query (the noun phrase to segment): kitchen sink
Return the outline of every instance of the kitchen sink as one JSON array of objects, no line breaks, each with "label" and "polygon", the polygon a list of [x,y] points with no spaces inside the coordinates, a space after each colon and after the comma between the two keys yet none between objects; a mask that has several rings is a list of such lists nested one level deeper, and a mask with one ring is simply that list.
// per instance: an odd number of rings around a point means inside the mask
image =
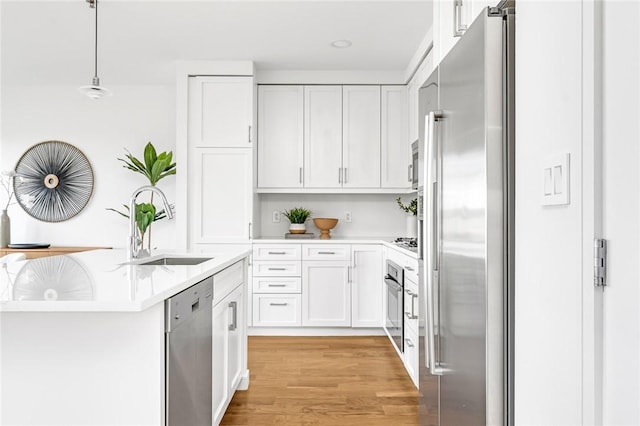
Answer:
[{"label": "kitchen sink", "polygon": [[163,257],[161,258],[140,263],[138,265],[197,265],[212,259],[213,258],[195,257]]}]

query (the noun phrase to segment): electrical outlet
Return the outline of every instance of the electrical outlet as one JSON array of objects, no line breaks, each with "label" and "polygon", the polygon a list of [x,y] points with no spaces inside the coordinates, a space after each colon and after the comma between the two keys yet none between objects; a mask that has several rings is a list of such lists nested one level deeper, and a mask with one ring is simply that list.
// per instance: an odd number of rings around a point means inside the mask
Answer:
[{"label": "electrical outlet", "polygon": [[273,211],[272,214],[272,222],[277,223],[279,223],[281,220],[281,212],[279,211]]},{"label": "electrical outlet", "polygon": [[352,222],[352,216],[350,211],[346,211],[348,212],[345,212],[345,222],[349,223]]}]

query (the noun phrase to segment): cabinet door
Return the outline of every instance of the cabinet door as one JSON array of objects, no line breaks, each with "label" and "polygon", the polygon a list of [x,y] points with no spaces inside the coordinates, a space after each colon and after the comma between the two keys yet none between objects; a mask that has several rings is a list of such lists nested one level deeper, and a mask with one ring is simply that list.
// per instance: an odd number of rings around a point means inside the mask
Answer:
[{"label": "cabinet door", "polygon": [[302,326],[351,326],[351,294],[349,280],[349,261],[303,261]]},{"label": "cabinet door", "polygon": [[190,221],[189,225],[192,230],[192,239],[191,244],[198,243],[239,243],[250,242],[250,224],[252,220],[252,158],[251,149],[245,148],[202,148],[194,150],[195,177],[190,181],[194,182],[193,193],[188,194],[192,208],[189,215]]},{"label": "cabinet door", "polygon": [[189,82],[189,145],[193,147],[245,147],[250,146],[253,108],[253,77],[228,77],[208,76],[206,77],[190,77]]},{"label": "cabinet door", "polygon": [[222,418],[226,409],[229,397],[228,366],[229,338],[228,328],[229,324],[228,319],[228,309],[223,300],[214,306],[213,309],[212,369],[212,396],[213,416],[214,424],[218,424]]},{"label": "cabinet door", "polygon": [[341,187],[342,181],[342,86],[304,86],[304,177],[305,187],[316,188],[332,188]]},{"label": "cabinet door", "polygon": [[[386,188],[410,188],[412,179],[411,166],[411,156],[410,143],[417,139],[408,139],[408,99],[406,86],[382,86],[381,91],[382,100],[381,105],[382,110],[381,137],[381,187]],[[416,112],[416,123],[417,121],[417,110]]]},{"label": "cabinet door", "polygon": [[352,304],[352,327],[381,327],[383,324],[383,291],[382,250],[379,245],[352,245],[351,260],[352,258],[352,272],[351,276],[352,280],[351,288]]},{"label": "cabinet door", "polygon": [[342,179],[343,187],[356,188],[380,188],[380,116],[381,112],[380,103],[380,86],[343,86],[343,118],[342,141]]},{"label": "cabinet door", "polygon": [[245,309],[243,287],[239,286],[229,295],[224,302],[227,308],[228,316],[228,331],[229,336],[228,341],[228,384],[230,397],[235,392],[242,376],[243,368],[246,364],[244,361],[246,351],[245,318]]},{"label": "cabinet door", "polygon": [[303,86],[292,86],[277,85],[273,86],[260,86],[258,92],[258,188],[298,188],[303,186],[303,151],[304,123]]}]

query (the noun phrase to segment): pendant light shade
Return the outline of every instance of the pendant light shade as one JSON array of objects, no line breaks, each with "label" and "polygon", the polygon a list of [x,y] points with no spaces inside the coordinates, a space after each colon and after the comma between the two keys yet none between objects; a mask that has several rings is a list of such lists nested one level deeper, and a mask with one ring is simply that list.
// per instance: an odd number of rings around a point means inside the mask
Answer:
[{"label": "pendant light shade", "polygon": [[100,82],[97,69],[98,67],[98,0],[86,0],[90,7],[95,9],[95,22],[94,45],[94,74],[91,85],[83,86],[77,89],[82,93],[93,99],[99,99],[105,96],[111,96],[112,92],[107,88],[100,86]]}]

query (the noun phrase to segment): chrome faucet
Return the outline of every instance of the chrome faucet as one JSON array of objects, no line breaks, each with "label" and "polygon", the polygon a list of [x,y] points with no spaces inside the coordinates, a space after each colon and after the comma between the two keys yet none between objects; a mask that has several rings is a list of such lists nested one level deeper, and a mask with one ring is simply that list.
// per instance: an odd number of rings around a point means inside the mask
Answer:
[{"label": "chrome faucet", "polygon": [[[160,189],[154,186],[147,185],[139,188],[134,191],[130,199],[129,208],[130,227],[129,228],[129,242],[127,251],[127,255],[130,260],[136,259],[140,257],[145,257],[142,248],[142,239],[140,235],[139,230],[136,224],[135,213],[136,198],[142,193],[146,191],[150,191],[159,195],[162,199],[167,217],[172,220],[173,216],[173,213],[165,195]],[[147,257],[150,254],[146,254]]]}]

